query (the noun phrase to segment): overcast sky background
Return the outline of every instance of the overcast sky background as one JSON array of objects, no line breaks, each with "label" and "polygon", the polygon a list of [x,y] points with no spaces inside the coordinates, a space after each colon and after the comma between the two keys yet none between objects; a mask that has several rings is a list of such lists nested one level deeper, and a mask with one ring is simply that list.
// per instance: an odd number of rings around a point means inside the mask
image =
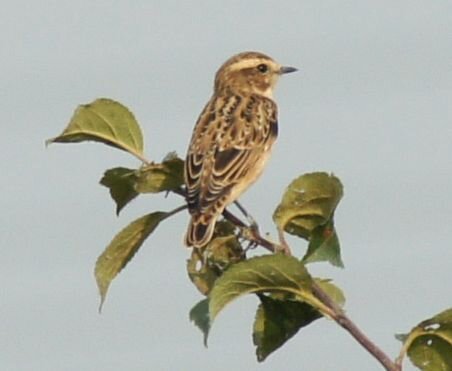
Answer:
[{"label": "overcast sky background", "polygon": [[[129,222],[150,211],[172,209],[180,204],[179,197],[144,196],[130,204],[117,219],[107,189],[97,184],[104,170],[115,166],[137,167],[139,163],[127,154],[99,144],[53,145],[45,150],[44,140],[62,132],[77,105],[105,96],[127,104],[143,127],[147,157],[159,161],[169,150],[184,154],[195,120],[211,94],[214,72],[230,55],[247,50],[263,51],[283,64],[299,67],[300,71],[281,78],[275,96],[279,106],[280,134],[272,159],[262,178],[241,200],[259,221],[263,231],[275,232],[270,217],[286,185],[299,174],[314,171],[334,172],[344,182],[345,196],[337,210],[336,221],[346,267],[343,271],[321,263],[309,267],[313,274],[333,278],[346,294],[348,313],[365,332],[394,358],[401,347],[392,334],[409,331],[415,324],[451,306],[452,258],[452,1],[206,1],[164,1],[16,1],[3,5],[0,17],[0,79],[3,162],[1,175],[0,214],[1,245],[0,366],[2,370],[263,370],[369,371],[382,369],[350,336],[331,321],[320,320],[304,329],[261,365],[256,362],[250,333],[257,300],[251,295],[232,304],[219,316],[211,332],[208,350],[203,347],[201,333],[188,320],[188,311],[201,297],[186,277],[185,262],[189,252],[181,243],[188,219],[186,212],[161,225],[112,285],[102,315],[97,312],[99,298],[93,275],[94,261],[115,234]],[[295,253],[301,257],[307,245],[301,240],[289,239]]]}]

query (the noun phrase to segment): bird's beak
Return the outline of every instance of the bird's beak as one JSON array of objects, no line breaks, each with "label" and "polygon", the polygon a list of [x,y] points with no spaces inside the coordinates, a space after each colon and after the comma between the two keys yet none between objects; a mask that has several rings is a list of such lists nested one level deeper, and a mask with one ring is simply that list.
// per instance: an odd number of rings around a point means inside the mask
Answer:
[{"label": "bird's beak", "polygon": [[298,69],[294,67],[284,66],[283,65],[280,69],[280,74],[285,74],[294,72],[298,71]]}]

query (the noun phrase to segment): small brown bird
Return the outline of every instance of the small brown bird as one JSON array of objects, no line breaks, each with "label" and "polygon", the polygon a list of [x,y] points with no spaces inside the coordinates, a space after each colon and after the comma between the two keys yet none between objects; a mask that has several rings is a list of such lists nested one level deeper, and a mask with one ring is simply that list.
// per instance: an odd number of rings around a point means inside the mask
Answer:
[{"label": "small brown bird", "polygon": [[296,68],[282,66],[269,57],[259,52],[244,52],[230,58],[220,68],[216,74],[213,95],[198,118],[187,153],[184,171],[188,206],[191,217],[184,243],[189,246],[201,247],[207,244],[211,239],[217,219],[226,207],[237,199],[260,175],[270,155],[272,145],[276,139],[278,130],[277,121],[277,107],[272,98],[272,92],[280,75],[296,71]]}]

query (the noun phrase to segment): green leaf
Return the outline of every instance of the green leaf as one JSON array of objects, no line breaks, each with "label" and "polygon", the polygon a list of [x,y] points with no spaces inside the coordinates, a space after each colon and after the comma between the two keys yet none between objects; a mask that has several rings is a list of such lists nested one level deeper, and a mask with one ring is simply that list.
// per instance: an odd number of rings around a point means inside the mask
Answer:
[{"label": "green leaf", "polygon": [[333,214],[343,194],[343,188],[339,179],[333,175],[318,172],[303,175],[294,180],[286,190],[281,201],[273,215],[273,219],[280,229],[303,238],[309,241],[308,249],[303,259],[304,263],[327,261],[335,266],[344,267],[340,254],[340,246],[338,237],[334,227]]},{"label": "green leaf", "polygon": [[116,212],[118,216],[121,209],[138,195],[135,189],[135,185],[138,178],[136,170],[121,167],[117,167],[106,171],[99,183],[110,189],[111,196],[116,203]]},{"label": "green leaf", "polygon": [[302,260],[305,264],[315,262],[327,261],[333,265],[342,268],[344,267],[340,253],[340,244],[332,219],[324,225],[319,226],[312,231],[311,234],[307,251]]},{"label": "green leaf", "polygon": [[175,212],[155,212],[146,215],[134,221],[117,234],[97,260],[95,268],[95,275],[101,298],[100,311],[105,300],[107,292],[111,282],[133,257],[146,239],[155,229],[161,221]]},{"label": "green leaf", "polygon": [[[309,304],[291,299],[290,296],[272,295],[268,296],[264,295],[259,295],[261,303],[257,310],[254,324],[253,337],[254,344],[256,345],[256,354],[259,362],[264,361],[269,355],[280,347],[291,338],[303,327],[322,317],[321,313]],[[339,305],[343,306],[345,299],[340,289],[327,280],[315,279],[316,283]]]},{"label": "green leaf", "polygon": [[304,301],[324,313],[329,311],[324,305],[315,298],[311,291],[312,279],[302,263],[295,258],[281,254],[270,255],[257,257],[232,265],[220,278],[217,279],[213,288],[209,295],[209,314],[212,322],[219,312],[229,303],[240,296],[252,293],[259,293],[280,292],[293,295],[297,300]]},{"label": "green leaf", "polygon": [[417,337],[412,343],[408,352],[409,358],[415,366],[424,371],[437,371],[441,370],[448,371],[452,371],[452,347],[450,338],[446,340],[439,336],[435,335],[423,335]]},{"label": "green leaf", "polygon": [[311,236],[312,231],[319,226],[326,224],[332,217],[336,207],[343,195],[343,188],[339,179],[333,175],[321,172],[317,172],[303,175],[294,180],[285,191],[281,202],[273,214],[273,219],[279,228],[287,232],[309,240]]},{"label": "green leaf", "polygon": [[150,164],[140,169],[136,185],[136,191],[140,193],[155,193],[174,190],[180,187],[184,184],[184,178],[183,173],[184,161],[176,156],[163,161],[161,164]]},{"label": "green leaf", "polygon": [[269,355],[280,347],[298,332],[300,328],[306,326],[315,320],[323,316],[311,306],[302,302],[291,300],[283,300],[275,299],[260,294],[261,303],[256,313],[253,331],[253,341],[256,346],[256,354],[259,362],[264,361]]},{"label": "green leaf", "polygon": [[[422,322],[415,327],[409,334],[405,335],[405,340],[400,357],[401,358],[407,353],[411,361],[415,366],[424,371],[438,371],[443,370],[448,371],[452,371],[452,307],[429,319]],[[398,335],[398,338],[402,338],[403,335]]]},{"label": "green leaf", "polygon": [[100,182],[103,185],[110,189],[110,193],[117,206],[116,212],[119,214],[123,207],[136,197],[140,193],[155,193],[165,191],[175,190],[184,184],[183,171],[184,162],[174,154],[170,153],[161,164],[150,164],[137,170],[120,167],[107,170]]},{"label": "green leaf", "polygon": [[143,155],[143,138],[141,130],[133,114],[124,106],[118,102],[105,98],[100,98],[88,104],[81,105],[75,110],[74,114],[65,130],[58,136],[45,141],[47,145],[55,142],[64,143],[70,143],[88,141],[94,141],[103,143],[120,149],[128,152],[140,159],[143,162],[147,162]]},{"label": "green leaf", "polygon": [[189,314],[190,320],[201,330],[203,334],[204,344],[207,348],[207,343],[208,335],[210,327],[210,322],[208,308],[208,299],[203,299],[194,306],[191,310]]}]

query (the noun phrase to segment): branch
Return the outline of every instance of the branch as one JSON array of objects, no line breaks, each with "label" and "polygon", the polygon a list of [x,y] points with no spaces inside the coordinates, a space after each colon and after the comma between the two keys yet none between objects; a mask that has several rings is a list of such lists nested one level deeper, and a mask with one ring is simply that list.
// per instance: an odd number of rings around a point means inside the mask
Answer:
[{"label": "branch", "polygon": [[391,371],[401,371],[401,366],[395,363],[374,343],[370,340],[330,297],[314,282],[312,288],[314,295],[323,303],[331,309],[333,314],[332,319],[347,331],[372,355],[379,361],[386,370]]},{"label": "branch", "polygon": [[[333,299],[313,281],[312,290],[315,297],[331,310],[329,313],[334,321],[348,332],[360,344],[388,371],[402,371],[401,364],[398,362],[396,363],[362,332],[354,322],[350,319]],[[283,231],[278,229],[281,245],[278,245],[261,236],[257,225],[249,227],[231,212],[225,209],[223,212],[223,217],[241,229],[248,228],[249,232],[244,235],[249,241],[257,244],[274,253],[280,251],[290,255],[290,250],[288,245],[284,238]],[[180,188],[173,192],[186,198],[186,193],[184,189]]]},{"label": "branch", "polygon": [[[344,312],[328,294],[324,291],[314,281],[313,283],[312,290],[315,297],[318,299],[329,308],[331,309],[331,313],[332,319],[343,328],[375,358],[388,371],[401,371],[401,365],[395,363],[373,342],[361,331],[358,327]],[[290,254],[290,250],[283,236],[283,231],[279,230],[280,238],[281,239],[284,253]],[[257,234],[254,240],[262,246],[261,242],[270,243],[265,238],[263,242],[256,228]],[[272,247],[268,248],[271,251],[278,251],[281,247],[273,245]]]},{"label": "branch", "polygon": [[[401,371],[401,365],[395,363],[374,343],[361,331],[355,323],[351,320],[328,294],[324,291],[314,282],[312,288],[314,296],[329,308],[331,309],[331,313],[332,319],[342,327],[375,358],[388,371]],[[281,246],[278,246],[264,238],[259,233],[258,228],[255,228],[252,237],[252,241],[264,247],[270,251],[274,252],[281,250]],[[240,227],[244,227],[244,223],[226,210],[223,214],[230,221]],[[278,230],[283,252],[290,255],[290,250],[288,244],[284,238],[282,230]]]},{"label": "branch", "polygon": [[[369,339],[347,315],[343,311],[329,295],[324,291],[314,281],[313,283],[312,290],[315,297],[318,299],[329,308],[331,309],[331,315],[333,320],[342,327],[375,358],[380,362],[387,371],[401,371],[401,365],[395,363],[374,343]],[[283,231],[279,230],[280,238],[282,242],[282,246],[286,248],[284,251],[286,254],[290,254],[290,250],[283,236]],[[273,251],[280,247],[273,245]]]},{"label": "branch", "polygon": [[[389,356],[385,353],[361,331],[358,327],[343,311],[329,295],[324,291],[314,281],[313,283],[312,290],[315,297],[328,307],[331,311],[330,315],[334,321],[347,331],[359,343],[388,371],[401,371],[402,369],[400,363],[394,363]],[[281,250],[281,246],[278,246],[272,243],[261,236],[256,227],[252,241],[274,252]],[[279,230],[280,238],[283,252],[290,255],[290,250],[288,245],[283,236],[283,231]],[[233,223],[233,219],[229,219],[230,215],[226,214],[225,216]]]}]

